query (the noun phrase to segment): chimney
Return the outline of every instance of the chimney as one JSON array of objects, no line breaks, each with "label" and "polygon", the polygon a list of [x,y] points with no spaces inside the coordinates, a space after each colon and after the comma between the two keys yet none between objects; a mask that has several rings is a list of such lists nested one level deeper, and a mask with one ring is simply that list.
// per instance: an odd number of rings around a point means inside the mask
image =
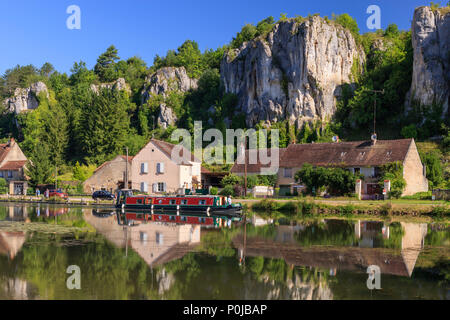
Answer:
[{"label": "chimney", "polygon": [[15,139],[12,137],[11,137],[8,143],[8,146],[11,147],[15,145]]},{"label": "chimney", "polygon": [[377,140],[377,135],[375,132],[371,137],[371,144],[372,146],[376,144]]}]

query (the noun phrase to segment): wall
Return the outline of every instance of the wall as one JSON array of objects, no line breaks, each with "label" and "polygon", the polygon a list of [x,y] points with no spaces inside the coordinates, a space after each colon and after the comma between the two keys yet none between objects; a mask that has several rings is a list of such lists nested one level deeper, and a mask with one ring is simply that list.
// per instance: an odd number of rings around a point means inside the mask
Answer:
[{"label": "wall", "polygon": [[414,139],[411,144],[405,159],[403,163],[404,168],[403,171],[403,176],[406,181],[406,187],[404,191],[403,196],[412,195],[419,192],[428,192],[428,181],[423,174],[423,165],[420,158]]},{"label": "wall", "polygon": [[[100,190],[103,188],[109,191],[115,191],[118,187],[119,181],[124,181],[126,168],[126,162],[124,158],[119,156],[114,159],[102,167],[83,183],[83,191],[86,193],[91,193],[95,191]],[[131,165],[129,165],[129,170],[131,173]]]}]

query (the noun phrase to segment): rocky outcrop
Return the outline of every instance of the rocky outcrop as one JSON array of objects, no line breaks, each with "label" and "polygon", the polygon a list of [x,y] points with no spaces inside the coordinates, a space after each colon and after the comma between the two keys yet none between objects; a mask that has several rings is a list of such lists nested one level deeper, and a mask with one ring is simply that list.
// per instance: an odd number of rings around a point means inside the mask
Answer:
[{"label": "rocky outcrop", "polygon": [[39,81],[30,85],[30,87],[26,88],[17,88],[14,93],[14,96],[5,100],[4,103],[6,109],[17,114],[29,110],[35,109],[39,106],[39,102],[38,98],[42,91],[44,92],[48,99],[48,91],[47,87],[44,82]]},{"label": "rocky outcrop", "polygon": [[130,86],[127,84],[124,78],[118,78],[117,80],[111,83],[102,83],[98,85],[93,84],[92,83],[90,87],[92,91],[98,94],[98,92],[102,89],[106,88],[107,89],[120,91],[124,90],[130,94],[131,92]]},{"label": "rocky outcrop", "polygon": [[444,108],[444,115],[448,112],[450,81],[450,11],[445,8],[433,10],[429,7],[420,7],[415,10],[412,25],[412,41],[414,53],[414,59],[412,85],[407,97],[407,106],[411,106],[416,101],[422,105],[431,105],[433,102],[442,103]]},{"label": "rocky outcrop", "polygon": [[159,126],[165,129],[169,126],[174,125],[177,120],[176,116],[170,107],[166,106],[166,104],[161,104],[159,113],[157,121]]},{"label": "rocky outcrop", "polygon": [[319,119],[326,120],[332,117],[336,110],[336,99],[341,95],[341,85],[353,82],[352,69],[364,63],[365,57],[362,49],[358,47],[350,31],[332,22],[327,22],[322,18],[315,16],[301,22],[291,19],[276,25],[266,39],[259,38],[245,43],[238,49],[229,51],[225,56],[221,65],[221,75],[226,91],[238,95],[238,109],[245,113],[248,125],[252,126],[262,120],[272,122],[288,119],[292,123],[300,125],[304,122]]},{"label": "rocky outcrop", "polygon": [[150,96],[161,95],[166,97],[168,93],[174,91],[178,91],[183,93],[193,89],[197,89],[197,80],[189,78],[184,67],[165,67],[160,69],[146,79],[146,84],[142,93],[142,103],[144,103],[148,100]]}]

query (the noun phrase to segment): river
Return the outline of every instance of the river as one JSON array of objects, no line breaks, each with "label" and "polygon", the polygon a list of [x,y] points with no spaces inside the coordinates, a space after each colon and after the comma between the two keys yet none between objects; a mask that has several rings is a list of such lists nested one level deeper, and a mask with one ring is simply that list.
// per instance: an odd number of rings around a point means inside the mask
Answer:
[{"label": "river", "polygon": [[[283,218],[264,218],[253,215],[247,221],[227,226],[203,226],[195,224],[176,224],[151,221],[125,221],[123,213],[95,208],[1,203],[0,208],[0,299],[226,299],[340,300],[351,299],[450,299],[450,227],[443,222],[423,223],[404,221],[377,221],[335,218],[294,220]],[[378,266],[380,287],[368,290],[368,266]],[[80,276],[75,279],[78,273],[68,270],[68,266],[76,266]]]}]

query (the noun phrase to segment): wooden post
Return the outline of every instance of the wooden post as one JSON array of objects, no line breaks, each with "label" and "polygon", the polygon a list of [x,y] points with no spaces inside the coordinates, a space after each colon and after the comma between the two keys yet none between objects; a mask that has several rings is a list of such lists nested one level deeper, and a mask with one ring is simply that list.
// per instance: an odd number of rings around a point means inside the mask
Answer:
[{"label": "wooden post", "polygon": [[244,139],[244,174],[244,195],[246,198],[247,194],[247,158],[246,154],[247,144],[247,136],[245,136]]}]

